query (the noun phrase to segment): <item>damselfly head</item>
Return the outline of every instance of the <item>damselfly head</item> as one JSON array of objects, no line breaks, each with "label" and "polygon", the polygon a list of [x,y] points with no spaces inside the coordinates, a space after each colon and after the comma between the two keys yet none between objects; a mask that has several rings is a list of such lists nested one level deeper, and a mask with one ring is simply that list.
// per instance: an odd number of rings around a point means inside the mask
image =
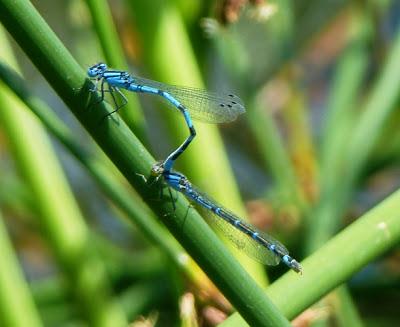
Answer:
[{"label": "damselfly head", "polygon": [[163,162],[158,162],[152,166],[151,172],[151,176],[157,177],[158,176],[162,175],[165,169],[164,170],[164,166]]},{"label": "damselfly head", "polygon": [[101,78],[103,74],[107,69],[107,65],[103,63],[98,63],[88,68],[87,75],[91,78]]}]

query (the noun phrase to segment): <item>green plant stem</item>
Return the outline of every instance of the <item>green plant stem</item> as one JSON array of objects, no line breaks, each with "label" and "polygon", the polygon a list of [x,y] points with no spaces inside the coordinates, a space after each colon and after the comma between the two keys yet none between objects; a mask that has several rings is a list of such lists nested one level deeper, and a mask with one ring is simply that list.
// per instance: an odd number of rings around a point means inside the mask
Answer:
[{"label": "green plant stem", "polygon": [[[355,120],[355,108],[367,68],[368,61],[367,52],[367,44],[370,38],[368,21],[364,18],[363,11],[355,6],[351,12],[351,24],[349,29],[348,44],[337,66],[336,72],[329,98],[327,111],[324,123],[321,148],[320,191],[320,199],[315,208],[310,211],[311,215],[308,221],[310,234],[305,238],[306,242],[305,248],[308,253],[312,252],[322,244],[326,242],[330,235],[334,234],[339,224],[340,210],[337,204],[342,192],[343,155],[339,155],[346,150],[352,132],[351,128]],[[325,302],[333,301],[334,311],[336,320],[340,322],[342,326],[362,326],[361,320],[345,285],[335,290],[335,294],[325,299]],[[347,303],[345,311],[339,306],[334,306],[337,301]]]},{"label": "green plant stem", "polygon": [[[309,125],[311,120],[309,116],[305,99],[306,95],[302,93],[299,85],[295,82],[290,85],[291,91],[291,96],[284,109],[283,118],[288,130],[288,145],[290,156],[292,159],[296,176],[296,184],[300,189],[301,194],[299,198],[303,199],[303,203],[299,203],[300,207],[304,213],[308,208],[309,204],[313,202],[316,196],[316,163],[314,147],[310,133],[311,130]],[[293,67],[288,69],[291,76],[293,72]]]},{"label": "green plant stem", "polygon": [[[127,288],[121,295],[119,299],[124,309],[130,320],[134,319],[141,315],[143,312],[147,312],[158,305],[162,299],[168,298],[168,284],[163,280],[152,280],[151,279],[138,284],[137,284]],[[162,285],[161,281],[163,281]]]},{"label": "green plant stem", "polygon": [[[398,190],[330,240],[318,250],[302,262],[304,273],[300,279],[290,274],[286,274],[270,285],[266,292],[277,306],[291,320],[326,294],[343,283],[367,264],[384,253],[400,241],[400,190]],[[234,314],[220,326],[229,326],[231,322],[239,325],[240,317]],[[241,327],[246,324],[242,321]]]},{"label": "green plant stem", "polygon": [[11,242],[8,237],[6,228],[0,213],[0,247],[1,251],[0,260],[0,322],[1,326],[18,327],[24,327],[28,326],[37,327],[43,326],[31,295],[29,289],[28,285],[25,280],[22,271],[20,270],[17,257],[13,250]]},{"label": "green plant stem", "polygon": [[[181,16],[173,4],[162,0],[154,0],[150,1],[127,1],[135,20],[136,26],[142,37],[141,42],[143,46],[144,58],[156,78],[172,84],[193,86],[203,88],[204,84],[190,41]],[[195,123],[197,135],[185,152],[179,159],[177,163],[188,176],[192,180],[203,190],[214,197],[225,206],[231,208],[241,216],[245,217],[245,211],[218,129],[215,125],[199,123]],[[179,117],[170,110],[161,110],[160,113],[167,124],[173,140],[180,143],[190,134],[186,126],[182,122],[184,117]],[[259,284],[265,286],[267,282],[263,268],[259,263],[238,254],[238,259],[246,266],[248,271]],[[153,8],[157,8],[156,13]]]},{"label": "green plant stem", "polygon": [[[100,42],[107,64],[116,69],[128,71],[128,66],[124,57],[123,51],[112,17],[108,4],[106,0],[86,0],[86,3],[89,8],[95,29],[99,38]],[[138,100],[136,96],[133,92],[127,92],[126,95],[128,102],[120,113],[125,122],[132,130],[139,139],[143,142],[145,141],[145,120]]]},{"label": "green plant stem", "polygon": [[[129,2],[136,19],[137,28],[141,31],[147,62],[156,77],[169,83],[176,84],[190,85],[196,87],[204,87],[200,71],[181,17],[175,7],[162,1],[157,0],[146,2]],[[218,199],[223,200],[230,207],[236,207],[237,211],[244,212],[237,189],[225,152],[221,138],[215,125],[196,123],[197,135],[195,139],[183,156],[179,160],[179,165],[204,189]],[[170,115],[169,111],[165,110],[171,132],[175,140],[180,142],[189,135],[187,128],[184,124],[177,124],[177,115]],[[206,175],[208,180],[223,180],[225,183],[204,183]],[[158,8],[157,14],[154,16],[154,7]],[[170,42],[172,34],[175,42]],[[169,55],[166,59],[161,53]],[[153,26],[148,29],[148,25]],[[207,161],[207,165],[202,164]],[[176,47],[177,42],[180,46]]]},{"label": "green plant stem", "polygon": [[90,111],[85,104],[89,101],[88,97],[96,95],[88,91],[91,86],[84,73],[31,4],[24,0],[0,0],[0,20],[35,65],[96,141],[128,180],[151,206],[182,245],[197,262],[248,322],[253,325],[262,326],[289,326],[288,322],[265,296],[263,292],[229,253],[209,227],[194,210],[187,210],[188,202],[179,194],[175,204],[176,210],[172,216],[170,201],[151,201],[159,196],[159,189],[150,187],[143,177],[148,175],[154,160],[122,121],[115,117],[103,120],[105,114],[112,109],[107,104],[92,98],[94,104]]},{"label": "green plant stem", "polygon": [[294,49],[304,49],[317,33],[321,33],[322,29],[326,27],[327,23],[331,22],[334,17],[347,5],[349,1],[343,0],[330,1],[329,3],[316,0],[304,2],[306,3],[304,12],[298,14],[302,19],[296,24],[300,27],[296,28],[295,43]]},{"label": "green plant stem", "polygon": [[[331,172],[336,179],[329,176],[333,185],[327,185],[327,194],[322,194],[326,201],[322,200],[318,210],[319,218],[315,220],[310,225],[310,234],[307,246],[308,251],[312,251],[326,241],[337,229],[339,224],[338,220],[351,197],[358,179],[367,162],[368,157],[384,126],[384,121],[395,107],[395,102],[397,101],[400,90],[400,54],[400,30],[399,30],[381,72],[380,76],[371,90],[365,104],[365,108],[362,113],[355,128],[352,129],[351,138],[343,151],[344,155],[340,170],[337,169]],[[335,195],[335,200],[329,195]]]},{"label": "green plant stem", "polygon": [[[384,127],[384,122],[389,115],[396,107],[400,92],[400,62],[400,28],[398,28],[396,35],[381,72],[367,99],[364,110],[356,127],[352,136],[352,141],[348,149],[348,153],[346,157],[348,162],[346,166],[349,171],[348,185],[353,186],[356,182],[368,159],[368,157]],[[351,187],[346,188],[351,190]]]},{"label": "green plant stem", "polygon": [[0,62],[0,78],[32,111],[41,121],[44,125],[75,157],[87,170],[102,189],[105,194],[112,200],[114,204],[124,211],[129,219],[144,233],[146,237],[160,248],[187,276],[190,280],[200,288],[212,288],[205,275],[197,266],[192,259],[188,257],[185,261],[181,259],[186,256],[182,248],[179,244],[159,223],[156,216],[143,204],[141,200],[132,201],[133,193],[127,192],[126,187],[124,187],[110,171],[109,166],[93,154],[85,150],[75,138],[73,134],[63,122],[39,99],[35,97],[26,87],[26,83],[19,75],[6,65]]},{"label": "green plant stem", "polygon": [[45,278],[38,280],[32,281],[32,284],[30,286],[31,291],[36,303],[37,303],[38,307],[42,307],[48,305],[65,302],[69,294],[68,285],[64,277],[59,276],[50,276],[52,277]]},{"label": "green plant stem", "polygon": [[[104,266],[90,245],[89,234],[83,218],[70,190],[47,137],[37,120],[14,95],[2,88],[0,92],[1,111],[0,119],[10,141],[10,146],[21,174],[25,178],[35,197],[35,207],[38,219],[44,235],[49,243],[60,266],[66,274],[76,299],[82,307],[90,326],[123,326],[126,322],[123,312],[111,296],[110,289]],[[2,51],[10,62],[14,61],[11,52],[7,46],[7,42],[4,34],[1,29],[0,35]],[[96,274],[96,278],[91,278],[92,274]]]},{"label": "green plant stem", "polygon": [[72,321],[79,319],[79,313],[76,305],[70,301],[70,297],[71,293],[66,280],[60,276],[53,276],[48,278],[33,281],[31,285],[31,291],[39,309],[45,325],[48,326],[61,326],[65,323],[72,323]]},{"label": "green plant stem", "polygon": [[358,311],[358,309],[355,304],[347,287],[341,286],[336,289],[334,294],[335,294],[337,298],[335,298],[329,303],[333,303],[335,311],[335,318],[337,322],[337,326],[342,327],[350,326],[355,327],[361,327],[364,325]]},{"label": "green plant stem", "polygon": [[263,107],[255,101],[253,101],[247,114],[247,118],[253,134],[257,143],[258,149],[268,170],[274,178],[275,184],[275,191],[284,199],[286,199],[290,202],[298,202],[297,200],[299,196],[298,185],[294,171],[287,152],[282,142],[280,134],[270,115],[267,114],[268,108]]}]

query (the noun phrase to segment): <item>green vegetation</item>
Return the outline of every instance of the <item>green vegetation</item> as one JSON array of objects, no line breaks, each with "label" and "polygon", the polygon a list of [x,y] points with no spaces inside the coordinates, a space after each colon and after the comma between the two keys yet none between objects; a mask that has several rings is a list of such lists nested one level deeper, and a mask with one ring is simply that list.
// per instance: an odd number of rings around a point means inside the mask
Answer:
[{"label": "green vegetation", "polygon": [[[0,234],[0,326],[132,326],[144,321],[154,326],[290,326],[289,321],[308,326],[392,326],[400,323],[395,303],[400,301],[398,286],[400,262],[395,248],[400,239],[399,141],[400,59],[400,7],[393,1],[346,2],[339,0],[327,2],[311,1],[181,1],[36,1],[36,8],[27,0],[0,0]],[[101,102],[85,72],[88,66],[98,61],[105,61],[110,67],[167,83],[214,89],[232,89],[245,101],[247,112],[230,125],[216,126],[195,122],[197,136],[176,164],[194,184],[237,214],[280,240],[303,265],[303,275],[296,274],[281,263],[277,268],[265,267],[251,260],[216,235],[183,195],[162,190],[159,182],[150,183],[150,171],[157,158],[162,159],[189,135],[182,117],[173,113],[160,98],[126,93],[129,104],[105,120],[105,115],[113,109],[110,96]],[[70,113],[80,122],[78,127]]]}]

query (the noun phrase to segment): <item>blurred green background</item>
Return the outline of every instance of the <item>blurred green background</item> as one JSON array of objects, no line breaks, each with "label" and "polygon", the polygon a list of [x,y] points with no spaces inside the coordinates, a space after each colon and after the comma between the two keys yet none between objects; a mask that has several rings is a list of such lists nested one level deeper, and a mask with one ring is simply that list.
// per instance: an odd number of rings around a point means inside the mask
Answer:
[{"label": "blurred green background", "polygon": [[[400,183],[400,101],[400,2],[387,0],[345,1],[192,0],[108,1],[104,0],[35,1],[31,3],[72,55],[64,60],[68,68],[73,57],[84,70],[96,62],[106,62],[110,67],[162,82],[236,93],[243,99],[247,112],[233,123],[215,126],[194,122],[198,135],[176,165],[192,182],[223,205],[281,241],[299,261],[314,253],[302,277],[288,271],[284,265],[265,267],[232,251],[261,288],[271,284],[270,298],[294,326],[400,326],[400,282],[400,204],[397,200]],[[83,101],[67,102],[75,95],[88,94],[82,80],[75,83],[75,71],[61,75],[64,52],[57,52],[56,42],[44,41],[49,32],[29,25],[30,17],[16,19],[7,11],[34,13],[28,1],[0,1],[0,52],[0,326],[188,326],[245,325],[235,314],[229,299],[251,326],[255,321],[239,299],[247,287],[236,285],[220,286],[225,274],[235,274],[235,268],[217,273],[190,242],[191,236],[167,221],[169,215],[190,218],[192,213],[185,201],[175,215],[168,198],[162,210],[154,194],[148,197],[139,175],[148,175],[149,157],[113,134],[113,128],[131,136],[131,131],[156,159],[163,159],[189,135],[183,119],[156,96],[127,94],[129,103],[103,125],[98,118],[105,115]],[[350,232],[351,244],[341,243],[327,257],[317,250],[365,213],[381,220],[375,240],[366,242],[362,232]],[[119,146],[136,160],[128,172],[130,162],[112,155],[112,146]],[[395,203],[382,216],[377,205],[387,198]],[[33,46],[35,37],[43,37],[42,54]],[[326,284],[318,284],[319,273],[326,278]],[[161,225],[165,219],[167,226],[179,242]],[[77,87],[61,84],[62,77]],[[22,37],[22,28],[33,38]],[[191,254],[193,262],[182,248]]]}]

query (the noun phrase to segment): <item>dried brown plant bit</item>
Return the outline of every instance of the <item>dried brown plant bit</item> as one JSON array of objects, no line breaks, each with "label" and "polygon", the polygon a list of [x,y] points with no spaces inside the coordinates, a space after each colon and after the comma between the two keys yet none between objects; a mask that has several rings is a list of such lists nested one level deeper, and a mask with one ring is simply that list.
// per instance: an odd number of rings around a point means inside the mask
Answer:
[{"label": "dried brown plant bit", "polygon": [[254,7],[265,7],[266,5],[265,0],[223,0],[217,10],[217,20],[223,25],[227,25],[236,22],[240,16],[244,6],[248,3]]},{"label": "dried brown plant bit", "polygon": [[217,18],[220,22],[221,24],[226,25],[236,22],[238,19],[243,6],[249,1],[246,0],[224,0],[221,4],[219,9],[217,11]]}]

